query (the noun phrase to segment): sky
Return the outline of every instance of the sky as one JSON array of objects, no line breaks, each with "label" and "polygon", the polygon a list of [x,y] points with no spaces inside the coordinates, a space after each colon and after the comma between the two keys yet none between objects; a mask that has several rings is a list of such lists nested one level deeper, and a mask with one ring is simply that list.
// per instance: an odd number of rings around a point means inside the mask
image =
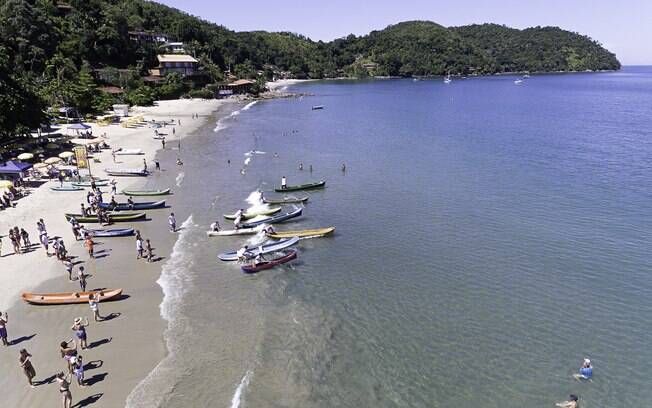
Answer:
[{"label": "sky", "polygon": [[517,28],[537,26],[555,26],[589,36],[603,44],[606,48],[615,53],[624,65],[652,64],[652,0],[624,0],[618,1],[596,0],[496,0],[492,1],[478,0],[449,1],[431,0],[377,0],[373,1],[351,0],[288,0],[274,1],[270,0],[224,1],[198,0],[158,0],[159,2],[237,31],[265,30],[270,31],[290,31],[304,35],[314,40],[328,41],[351,34],[362,35],[398,22],[410,20],[430,20],[445,26],[456,26],[477,23],[495,23]]}]

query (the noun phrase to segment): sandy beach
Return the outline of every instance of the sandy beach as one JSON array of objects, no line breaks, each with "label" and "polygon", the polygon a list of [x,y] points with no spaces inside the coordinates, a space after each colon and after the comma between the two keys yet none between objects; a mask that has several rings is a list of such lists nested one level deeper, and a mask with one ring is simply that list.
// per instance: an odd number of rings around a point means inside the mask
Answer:
[{"label": "sandy beach", "polygon": [[[70,226],[63,216],[65,212],[79,212],[80,203],[84,203],[87,190],[75,192],[55,192],[49,188],[59,183],[55,180],[32,189],[28,196],[17,201],[16,207],[0,213],[0,230],[4,236],[13,225],[26,229],[33,243],[38,241],[36,222],[40,217],[44,220],[50,237],[62,237],[75,263],[74,277],[82,264],[86,269],[89,289],[110,288],[124,288],[123,299],[100,304],[100,312],[107,320],[95,324],[87,304],[45,307],[31,306],[19,301],[21,292],[73,292],[79,289],[78,282],[68,280],[63,264],[54,257],[48,257],[40,246],[23,255],[13,254],[8,238],[3,238],[4,247],[0,261],[3,284],[0,288],[0,310],[9,314],[8,331],[9,347],[0,349],[0,387],[10,391],[4,393],[4,405],[12,407],[34,407],[57,406],[61,403],[57,384],[52,376],[66,368],[58,350],[59,343],[75,337],[71,327],[75,317],[89,317],[88,337],[89,349],[79,351],[87,365],[85,375],[89,386],[84,388],[72,384],[73,406],[124,407],[127,395],[156,365],[166,353],[162,335],[166,323],[160,316],[159,307],[163,294],[156,281],[178,235],[168,231],[167,216],[175,210],[171,206],[174,196],[166,196],[168,208],[149,211],[147,221],[116,225],[112,227],[130,226],[141,231],[144,239],[151,238],[155,262],[149,263],[136,259],[135,238],[96,238],[96,259],[89,258],[81,241],[75,242]],[[152,173],[148,178],[116,178],[118,192],[126,188],[174,188],[174,180],[182,170],[167,153],[168,161],[161,160],[161,171],[154,171],[154,159],[162,141],[153,139],[154,133],[151,127],[125,128],[115,124],[103,127],[93,124],[93,135],[105,135],[111,148],[141,148],[145,154],[136,156],[117,156],[114,163],[109,149],[94,155],[101,163],[92,163],[93,176],[106,177],[105,168],[139,168],[145,158]],[[179,141],[204,125],[213,112],[232,100],[185,99],[159,102],[154,107],[134,107],[130,116],[143,115],[146,121],[174,120],[175,126],[160,127],[159,132],[168,134],[167,150],[178,149]],[[18,350],[27,348],[36,371],[35,388],[30,388],[18,364]],[[179,225],[185,218],[183,214],[176,214]],[[126,201],[126,196],[117,196],[117,201]],[[89,228],[97,228],[97,224],[89,224]],[[110,200],[110,194],[105,194],[105,200]],[[110,192],[109,186],[102,191]]]}]

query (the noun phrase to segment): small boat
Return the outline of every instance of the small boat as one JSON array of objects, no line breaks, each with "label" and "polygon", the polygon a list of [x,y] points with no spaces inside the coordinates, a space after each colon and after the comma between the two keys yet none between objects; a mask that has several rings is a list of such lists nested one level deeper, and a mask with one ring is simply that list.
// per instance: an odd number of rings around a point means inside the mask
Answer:
[{"label": "small boat", "polygon": [[[248,210],[243,214],[243,219],[250,219],[260,215],[272,215],[277,213],[281,211],[281,207],[275,207],[267,209],[262,208],[258,209]],[[224,214],[224,218],[231,220],[235,220],[236,217],[235,214]]]},{"label": "small boat", "polygon": [[[165,207],[165,200],[159,200],[161,201],[149,202],[135,202],[132,209],[128,203],[118,203],[116,207],[111,210],[116,211],[126,211],[154,209],[161,208]],[[111,207],[110,203],[102,202],[104,203],[99,203],[100,208],[106,209],[110,209]]]},{"label": "small boat", "polygon": [[215,236],[225,236],[246,235],[250,235],[255,234],[261,231],[264,226],[262,224],[258,226],[251,228],[242,228],[234,230],[207,231],[207,235],[210,237]]},{"label": "small boat", "polygon": [[149,172],[143,169],[105,169],[106,173],[112,176],[138,176],[142,177],[146,176],[150,173]]},{"label": "small boat", "polygon": [[154,196],[167,195],[171,192],[169,188],[162,190],[122,190],[122,194],[132,196]]},{"label": "small boat", "polygon": [[119,288],[120,289],[109,289],[98,291],[76,292],[50,293],[34,293],[26,292],[21,294],[21,298],[27,303],[39,305],[58,305],[69,304],[88,303],[90,294],[94,294],[99,295],[99,301],[102,302],[118,299],[122,293],[123,289]]},{"label": "small boat", "polygon": [[313,107],[312,105],[312,110],[320,110],[324,109],[324,106],[322,105],[314,105]]},{"label": "small boat", "polygon": [[88,230],[91,235],[95,237],[116,237],[129,236],[134,234],[134,228],[124,228],[122,229],[92,229]]},{"label": "small boat", "polygon": [[324,187],[326,182],[322,180],[322,181],[315,182],[303,184],[302,185],[286,186],[286,188],[277,187],[275,190],[277,192],[281,192],[294,191],[312,189],[320,188]]},{"label": "small boat", "polygon": [[143,149],[119,149],[115,151],[116,156],[117,155],[141,155],[145,153],[141,150]]},{"label": "small boat", "polygon": [[[274,242],[268,244],[262,245],[262,254],[274,252],[284,249],[296,244],[299,240],[298,236],[288,239]],[[225,253],[218,255],[218,258],[223,261],[235,261],[238,259],[236,250],[231,252]],[[248,250],[248,256],[254,257],[260,253],[261,246],[253,247]]]},{"label": "small boat", "polygon": [[268,237],[276,239],[281,239],[293,237],[306,238],[322,237],[333,232],[335,229],[335,227],[324,227],[326,228],[311,229],[292,231],[276,231],[273,233],[267,235]]},{"label": "small boat", "polygon": [[65,185],[61,186],[56,186],[50,187],[51,190],[56,191],[76,191],[85,190],[81,187],[80,187],[72,185]]},{"label": "small boat", "polygon": [[241,226],[243,228],[251,228],[263,224],[271,224],[278,223],[297,217],[301,216],[303,208],[298,208],[293,211],[288,213],[285,213],[252,221],[247,223],[242,223]]},{"label": "small boat", "polygon": [[270,269],[277,265],[283,264],[297,258],[297,251],[293,249],[290,249],[282,252],[283,255],[274,259],[254,264],[255,265],[242,265],[241,268],[243,272],[248,273],[255,273],[263,270]]},{"label": "small boat", "polygon": [[[124,222],[131,221],[142,220],[146,218],[146,214],[141,212],[131,212],[127,213],[122,213],[110,214],[110,222]],[[98,222],[98,218],[94,215],[86,217],[84,217],[80,214],[76,214],[66,213],[65,216],[69,221],[73,217],[77,222],[82,223],[94,223]]]},{"label": "small boat", "polygon": [[304,203],[308,201],[309,197],[310,196],[304,196],[306,197],[298,198],[294,198],[286,197],[282,199],[275,199],[263,198],[263,202],[267,204],[283,204],[300,203]]},{"label": "small boat", "polygon": [[[70,183],[74,186],[79,187],[91,187],[91,182],[89,181],[83,181],[79,182],[74,182]],[[95,182],[95,186],[99,187],[108,186],[109,182],[108,180],[98,180],[96,181]]]}]

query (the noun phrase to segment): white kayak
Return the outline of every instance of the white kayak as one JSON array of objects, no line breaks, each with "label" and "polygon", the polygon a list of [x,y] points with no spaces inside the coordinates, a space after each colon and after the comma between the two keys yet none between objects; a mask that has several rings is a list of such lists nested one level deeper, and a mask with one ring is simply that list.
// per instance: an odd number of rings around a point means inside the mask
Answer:
[{"label": "white kayak", "polygon": [[253,228],[243,228],[235,230],[206,231],[206,232],[209,237],[216,236],[225,236],[246,235],[250,235],[255,234],[263,230],[264,225],[260,225]]},{"label": "white kayak", "polygon": [[140,155],[144,154],[143,150],[141,149],[120,149],[114,152],[117,155]]}]

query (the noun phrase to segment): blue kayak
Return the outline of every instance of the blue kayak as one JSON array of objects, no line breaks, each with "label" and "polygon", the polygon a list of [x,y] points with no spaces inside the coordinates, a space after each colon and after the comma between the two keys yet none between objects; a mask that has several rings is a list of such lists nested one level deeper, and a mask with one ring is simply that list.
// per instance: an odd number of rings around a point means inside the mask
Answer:
[{"label": "blue kayak", "polygon": [[242,223],[239,228],[252,228],[262,224],[272,224],[282,222],[292,218],[299,217],[302,213],[303,208],[298,208],[291,212],[269,217],[252,222]]},{"label": "blue kayak", "polygon": [[[132,209],[128,203],[118,203],[114,211],[120,211],[141,210],[161,208],[165,207],[165,200],[162,200],[154,202],[135,202]],[[110,209],[111,206],[110,203],[104,202],[99,204],[100,208],[106,209]]]},{"label": "blue kayak", "polygon": [[95,237],[114,237],[129,236],[134,234],[134,228],[125,228],[123,229],[95,229],[87,230]]}]

